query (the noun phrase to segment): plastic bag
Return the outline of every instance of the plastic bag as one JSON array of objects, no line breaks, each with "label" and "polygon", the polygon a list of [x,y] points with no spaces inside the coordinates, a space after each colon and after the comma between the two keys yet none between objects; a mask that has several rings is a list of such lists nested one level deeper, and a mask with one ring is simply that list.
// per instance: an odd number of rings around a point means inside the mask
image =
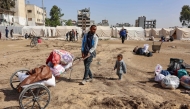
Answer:
[{"label": "plastic bag", "polygon": [[55,86],[56,85],[55,78],[52,74],[52,78],[51,78],[47,80],[42,81],[42,83],[46,86]]},{"label": "plastic bag", "polygon": [[180,71],[179,69],[177,75],[179,78],[179,80],[182,76],[187,75],[188,75],[187,71],[184,69],[180,69]]},{"label": "plastic bag", "polygon": [[162,70],[160,73],[164,75],[164,76],[171,75],[167,70]]},{"label": "plastic bag", "polygon": [[164,88],[173,89],[175,89],[179,87],[179,84],[180,82],[178,77],[173,75],[169,75],[164,78],[163,79],[161,82],[161,86]]},{"label": "plastic bag", "polygon": [[71,62],[66,65],[61,65],[66,69],[70,69],[68,68],[72,67],[72,62]]},{"label": "plastic bag", "polygon": [[156,82],[161,82],[163,78],[164,78],[166,77],[162,74],[156,74],[155,79]]},{"label": "plastic bag", "polygon": [[68,63],[73,61],[73,55],[72,57],[71,53],[68,52],[63,50],[54,50],[54,52],[58,54],[60,57],[61,64],[66,64],[64,65],[68,64]]},{"label": "plastic bag", "polygon": [[155,67],[155,74],[159,74],[162,70],[162,66],[160,64],[156,64],[158,65]]},{"label": "plastic bag", "polygon": [[62,65],[58,64],[55,66],[53,67],[55,68],[50,68],[50,70],[51,70],[53,75],[56,76],[58,76],[64,72],[65,72],[65,69]]},{"label": "plastic bag", "polygon": [[29,75],[24,74],[26,73],[17,72],[18,78],[20,82],[21,82],[29,76]]},{"label": "plastic bag", "polygon": [[190,77],[186,75],[184,76],[182,76],[180,80],[181,85],[186,88],[189,89],[190,89]]},{"label": "plastic bag", "polygon": [[148,50],[149,46],[149,44],[144,44],[143,51],[145,54]]}]

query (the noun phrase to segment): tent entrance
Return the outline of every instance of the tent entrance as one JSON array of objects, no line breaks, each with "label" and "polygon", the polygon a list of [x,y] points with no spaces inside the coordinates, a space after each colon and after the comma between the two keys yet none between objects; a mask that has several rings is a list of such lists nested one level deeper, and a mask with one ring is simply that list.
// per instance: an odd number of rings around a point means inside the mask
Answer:
[{"label": "tent entrance", "polygon": [[176,31],[175,31],[172,36],[173,36],[174,39],[177,39],[177,36]]}]

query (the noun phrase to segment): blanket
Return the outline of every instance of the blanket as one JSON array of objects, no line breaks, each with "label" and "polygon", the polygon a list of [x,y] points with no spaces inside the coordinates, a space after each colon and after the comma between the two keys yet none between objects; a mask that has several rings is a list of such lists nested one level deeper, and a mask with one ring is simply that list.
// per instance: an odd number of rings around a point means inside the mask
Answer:
[{"label": "blanket", "polygon": [[52,78],[52,73],[49,67],[45,65],[40,66],[39,68],[35,68],[31,70],[28,72],[27,73],[29,76],[20,83],[18,87],[18,91],[21,92],[22,88],[22,86],[31,84],[37,82],[44,80],[48,80],[48,79]]}]

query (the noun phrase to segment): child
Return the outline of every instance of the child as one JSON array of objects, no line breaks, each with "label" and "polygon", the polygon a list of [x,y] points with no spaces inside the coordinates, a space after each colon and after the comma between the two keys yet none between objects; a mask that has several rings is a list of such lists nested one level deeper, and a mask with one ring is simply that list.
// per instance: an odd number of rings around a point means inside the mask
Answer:
[{"label": "child", "polygon": [[125,62],[121,59],[123,59],[123,55],[121,54],[120,53],[117,57],[117,60],[115,64],[114,70],[117,69],[116,75],[117,74],[119,78],[120,81],[122,78],[122,74],[125,73],[126,75],[126,69],[127,71],[126,66]]}]

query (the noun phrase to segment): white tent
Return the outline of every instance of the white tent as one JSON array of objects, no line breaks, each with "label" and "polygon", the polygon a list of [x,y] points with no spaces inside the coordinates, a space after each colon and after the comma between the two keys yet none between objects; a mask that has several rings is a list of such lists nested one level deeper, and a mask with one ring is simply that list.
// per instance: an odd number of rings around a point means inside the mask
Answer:
[{"label": "white tent", "polygon": [[177,28],[176,31],[177,39],[184,40],[190,40],[190,28]]},{"label": "white tent", "polygon": [[[145,34],[143,33],[145,33],[143,28],[141,27],[123,27],[128,31],[127,35],[127,39],[134,40],[145,40]],[[119,32],[122,28],[120,27],[116,27],[115,31],[115,35],[116,37],[120,37]]]},{"label": "white tent", "polygon": [[25,35],[26,33],[30,34],[30,33],[35,36],[47,36],[47,32],[45,31],[47,31],[45,27],[46,26],[24,26],[22,29],[22,35]]},{"label": "white tent", "polygon": [[57,26],[56,28],[57,36],[66,36],[66,33],[70,31],[72,31],[73,28],[75,32],[76,30],[79,34],[80,36],[82,33],[82,29],[76,26]]},{"label": "white tent", "polygon": [[162,29],[160,28],[152,28],[152,34],[154,37],[155,38],[160,38],[160,36],[159,31],[160,33]]},{"label": "white tent", "polygon": [[46,30],[47,34],[48,37],[56,36],[57,35],[56,32],[56,28],[54,27],[46,27],[47,32]]},{"label": "white tent", "polygon": [[0,31],[3,35],[5,32],[6,27],[7,27],[7,28],[9,31],[10,32],[12,28],[13,30],[13,34],[22,34],[22,30],[23,26],[5,26],[0,26]]},{"label": "white tent", "polygon": [[145,29],[145,36],[148,37],[152,36],[152,29]]},{"label": "white tent", "polygon": [[[100,39],[110,39],[112,35],[112,29],[108,26],[97,26],[96,34],[97,34]],[[91,27],[87,28],[87,31],[91,30],[90,29],[90,28]]]},{"label": "white tent", "polygon": [[174,29],[170,29],[162,28],[162,29],[159,34],[159,36],[163,36],[167,38],[169,38],[170,35],[171,37],[171,31]]}]

